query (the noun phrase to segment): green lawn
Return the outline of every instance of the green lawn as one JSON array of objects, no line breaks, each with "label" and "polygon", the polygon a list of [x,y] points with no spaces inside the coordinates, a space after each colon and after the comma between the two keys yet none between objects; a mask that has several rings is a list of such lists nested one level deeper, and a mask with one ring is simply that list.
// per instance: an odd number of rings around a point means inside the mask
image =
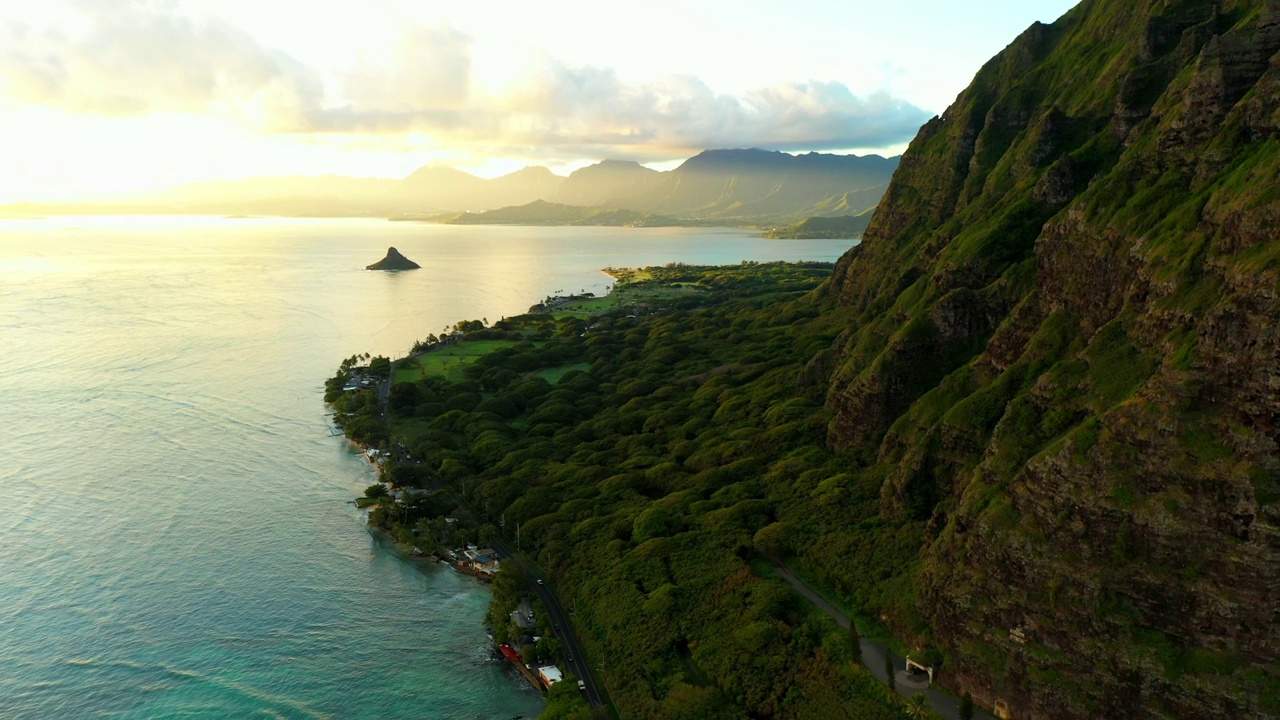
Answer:
[{"label": "green lawn", "polygon": [[605,272],[615,279],[615,289],[620,285],[645,281],[652,280],[654,276],[648,269],[636,268],[609,268]]},{"label": "green lawn", "polygon": [[395,382],[411,382],[432,376],[442,376],[452,382],[458,382],[464,379],[462,373],[463,369],[477,358],[495,351],[516,345],[516,341],[504,340],[478,340],[462,342],[458,344],[430,351],[421,356],[398,365],[395,372]]},{"label": "green lawn", "polygon": [[[477,340],[467,341],[430,351],[419,357],[401,362],[395,369],[394,382],[412,382],[435,376],[441,376],[452,382],[464,381],[463,369],[477,358],[500,349],[514,346],[517,342],[506,340]],[[609,296],[574,301],[553,311],[553,316],[556,320],[571,317],[586,319],[615,308],[635,303],[656,301],[693,295],[703,292],[701,288],[688,284],[677,286],[640,287],[630,286],[617,287]],[[535,375],[555,385],[566,372],[589,369],[586,363],[539,370]],[[647,270],[636,273],[637,279],[648,279]],[[527,335],[533,335],[533,328],[525,328]]]},{"label": "green lawn", "polygon": [[617,305],[616,296],[606,297],[575,301],[560,307],[553,311],[553,317],[558,320],[568,317],[585,318],[611,309]]},{"label": "green lawn", "polygon": [[634,286],[625,286],[617,288],[609,296],[571,302],[554,310],[551,315],[557,320],[569,317],[587,318],[621,306],[639,302],[647,302],[691,296],[704,291],[693,283],[677,283],[672,285],[638,287]]},{"label": "green lawn", "polygon": [[695,295],[704,291],[696,285],[687,283],[677,286],[665,285],[667,286],[623,288],[618,292],[619,303],[637,302],[684,297]]},{"label": "green lawn", "polygon": [[557,385],[564,375],[572,371],[577,370],[586,371],[590,369],[591,364],[584,362],[543,369],[534,373],[533,376],[542,378],[552,385]]}]

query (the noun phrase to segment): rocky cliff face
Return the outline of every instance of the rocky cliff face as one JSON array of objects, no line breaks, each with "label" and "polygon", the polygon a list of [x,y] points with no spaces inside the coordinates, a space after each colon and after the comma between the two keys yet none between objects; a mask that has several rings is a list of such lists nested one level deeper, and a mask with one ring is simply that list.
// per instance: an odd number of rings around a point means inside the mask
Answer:
[{"label": "rocky cliff face", "polygon": [[926,523],[929,535],[917,581],[920,624],[897,618],[898,626],[944,651],[946,682],[1020,718],[1280,717],[1280,301],[1280,2],[1257,0],[1087,0],[1054,25],[1035,25],[989,63],[946,114],[927,123],[911,146],[862,244],[842,259],[828,291],[832,300],[859,313],[859,320],[811,369],[829,372],[830,442],[884,475],[882,514],[901,521]]}]

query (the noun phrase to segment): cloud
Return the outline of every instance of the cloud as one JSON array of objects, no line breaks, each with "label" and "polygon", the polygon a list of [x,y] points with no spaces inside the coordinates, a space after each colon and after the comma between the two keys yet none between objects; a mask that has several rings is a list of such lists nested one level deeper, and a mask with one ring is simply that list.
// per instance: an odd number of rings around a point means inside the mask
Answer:
[{"label": "cloud", "polygon": [[378,110],[397,109],[409,113],[422,108],[435,110],[462,107],[470,97],[471,73],[471,39],[451,28],[410,27],[400,38],[391,69],[364,66],[346,76],[343,81],[348,97],[356,106]]},{"label": "cloud", "polygon": [[[360,86],[348,86],[345,94],[358,100],[343,108],[320,111],[301,132],[426,132],[455,143],[500,144],[508,151],[566,156],[658,157],[713,147],[761,147],[786,150],[808,150],[888,146],[909,140],[931,114],[884,92],[860,97],[838,82],[789,83],[767,87],[739,96],[717,93],[696,77],[678,76],[647,83],[627,83],[610,69],[589,66],[573,68],[546,57],[497,95],[468,94],[465,102],[445,104],[432,95],[416,101],[407,89],[398,106],[370,102]],[[371,74],[359,78],[378,89],[398,86]],[[393,77],[401,71],[392,69],[385,77]]]},{"label": "cloud", "polygon": [[766,87],[738,96],[717,93],[696,77],[680,76],[643,84],[627,84],[610,71],[592,67],[570,68],[549,60],[509,91],[495,114],[505,121],[503,136],[530,145],[583,145],[683,150],[745,146],[792,150],[887,146],[910,139],[930,113],[884,93],[859,98],[844,84],[833,82],[788,83]]},{"label": "cloud", "polygon": [[230,112],[251,122],[290,117],[320,104],[324,85],[308,68],[284,54],[263,46],[245,32],[215,19],[188,18],[174,12],[170,6],[154,2],[130,2],[120,5],[95,2],[78,2],[83,30],[74,34],[61,29],[47,32],[11,28],[7,38],[0,37],[0,76],[12,97],[24,102],[65,108],[80,113],[111,115],[137,115],[170,111],[194,113]]},{"label": "cloud", "polygon": [[0,88],[19,101],[95,114],[130,115],[171,112],[229,116],[258,132],[387,136],[427,135],[435,145],[472,146],[474,154],[516,153],[524,156],[660,158],[711,147],[759,147],[794,150],[889,146],[908,140],[930,113],[883,93],[860,97],[838,82],[797,82],[766,87],[737,96],[717,93],[696,77],[678,76],[645,83],[626,82],[610,69],[590,66],[571,67],[549,57],[540,57],[500,93],[477,91],[472,81],[472,39],[447,27],[407,29],[386,65],[363,64],[343,74],[326,76],[219,19],[186,16],[170,3],[137,0],[123,4],[80,0],[78,30],[38,31],[13,25],[0,32]]}]

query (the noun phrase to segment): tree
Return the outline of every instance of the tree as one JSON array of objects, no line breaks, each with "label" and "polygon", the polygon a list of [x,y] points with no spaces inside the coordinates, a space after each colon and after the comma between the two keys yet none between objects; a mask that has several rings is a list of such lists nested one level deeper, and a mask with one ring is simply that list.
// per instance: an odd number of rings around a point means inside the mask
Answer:
[{"label": "tree", "polygon": [[[821,583],[831,591],[863,594],[881,577],[897,577],[920,547],[923,530],[912,526],[890,544],[867,541],[845,520],[857,503],[875,504],[880,480],[848,472],[847,459],[829,452],[822,441],[826,419],[817,397],[796,390],[795,377],[831,340],[807,334],[818,311],[797,298],[783,307],[751,297],[750,270],[735,267],[718,283],[702,283],[696,303],[708,305],[722,287],[740,296],[722,311],[685,313],[684,300],[650,300],[654,305],[670,303],[672,312],[625,319],[617,311],[591,321],[595,328],[583,339],[583,320],[545,314],[506,321],[492,333],[509,333],[511,345],[483,356],[463,371],[455,358],[442,373],[414,381],[415,391],[393,387],[388,425],[420,461],[387,472],[395,487],[443,481],[476,506],[473,511],[456,499],[428,503],[414,496],[405,523],[455,547],[481,535],[479,523],[500,522],[516,545],[566,572],[557,578],[574,601],[583,634],[602,643],[603,657],[621,692],[614,697],[619,717],[649,715],[677,720],[832,715],[885,718],[906,716],[906,698],[844,671],[848,658],[838,636],[818,629],[787,583],[760,578],[751,565],[760,558],[796,555],[822,564]],[[557,656],[550,613],[537,612],[541,641],[529,649],[509,616],[535,579],[519,582],[514,559],[494,579],[488,621],[495,638],[525,650],[530,661]],[[571,678],[553,688],[542,716],[549,720],[604,720],[587,707]],[[340,410],[377,422],[377,391],[342,394]],[[533,371],[576,366],[554,385]],[[555,330],[546,343],[531,344],[530,334],[548,326]],[[861,635],[846,624],[846,632],[856,658]],[[631,693],[627,678],[643,682],[652,692]],[[806,540],[830,534],[839,541],[812,545]],[[673,268],[670,275],[699,273]],[[424,472],[420,483],[407,470]],[[394,519],[396,508],[377,515]]]},{"label": "tree", "polygon": [[546,706],[538,716],[547,720],[591,720],[594,714],[578,690],[575,682],[571,678],[567,679],[553,685],[548,692]]},{"label": "tree", "polygon": [[906,713],[909,717],[919,719],[927,718],[931,713],[927,703],[926,696],[922,693],[911,696],[906,702]]},{"label": "tree", "polygon": [[972,720],[974,716],[974,704],[972,696],[970,692],[965,692],[959,704],[958,716],[959,720]]},{"label": "tree", "polygon": [[564,655],[564,651],[562,643],[559,639],[552,637],[541,637],[537,642],[535,651],[538,662],[556,662]]},{"label": "tree", "polygon": [[382,483],[376,483],[367,487],[364,492],[365,496],[374,499],[388,496],[388,490]]},{"label": "tree", "polygon": [[434,548],[436,542],[433,535],[429,518],[423,517],[418,520],[414,528],[416,534],[421,538],[419,546],[425,552]]},{"label": "tree", "polygon": [[654,537],[664,537],[669,533],[672,520],[666,509],[659,506],[655,506],[647,509],[639,514],[633,524],[633,540],[638,544]]},{"label": "tree", "polygon": [[790,528],[785,522],[775,522],[762,528],[756,532],[753,538],[753,544],[756,551],[777,562],[788,551],[790,538]]}]

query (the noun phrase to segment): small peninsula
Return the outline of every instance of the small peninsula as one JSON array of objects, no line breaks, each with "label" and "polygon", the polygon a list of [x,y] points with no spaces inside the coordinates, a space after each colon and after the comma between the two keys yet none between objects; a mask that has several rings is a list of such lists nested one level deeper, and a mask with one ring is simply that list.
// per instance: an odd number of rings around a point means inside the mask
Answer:
[{"label": "small peninsula", "polygon": [[394,247],[389,247],[384,258],[376,263],[366,266],[366,270],[372,270],[393,271],[419,269],[421,266],[405,257]]}]

